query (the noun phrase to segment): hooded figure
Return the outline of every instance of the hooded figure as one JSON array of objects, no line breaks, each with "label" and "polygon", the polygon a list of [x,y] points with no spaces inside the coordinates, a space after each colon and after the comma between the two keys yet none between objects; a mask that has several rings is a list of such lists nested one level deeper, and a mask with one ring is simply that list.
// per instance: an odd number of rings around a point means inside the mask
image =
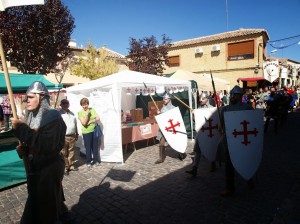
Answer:
[{"label": "hooded figure", "polygon": [[50,108],[49,101],[50,96],[46,87],[43,82],[33,82],[27,91],[25,100],[27,113],[24,121],[15,118],[11,118],[14,133],[21,143],[17,148],[20,157],[27,157],[29,165],[28,169],[27,178],[28,197],[20,223],[28,223],[32,224],[39,223],[59,223],[63,215],[68,211],[64,203],[64,199],[62,183],[64,172],[64,161],[60,153],[65,141],[66,126],[59,112]]}]

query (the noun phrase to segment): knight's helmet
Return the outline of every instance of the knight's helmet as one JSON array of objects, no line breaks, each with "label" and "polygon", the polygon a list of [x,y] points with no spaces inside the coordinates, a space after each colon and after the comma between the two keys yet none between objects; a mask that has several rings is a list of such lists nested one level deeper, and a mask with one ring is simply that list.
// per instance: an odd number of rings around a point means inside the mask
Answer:
[{"label": "knight's helmet", "polygon": [[170,94],[166,93],[165,93],[163,97],[163,99],[171,99],[171,98]]},{"label": "knight's helmet", "polygon": [[203,94],[202,92],[199,98],[200,98],[200,101],[206,99],[207,99],[208,96],[207,93],[203,92]]},{"label": "knight's helmet", "polygon": [[230,93],[230,97],[231,97],[235,94],[241,94],[242,96],[243,92],[243,89],[240,87],[236,85],[231,89]]},{"label": "knight's helmet", "polygon": [[47,97],[48,101],[50,97],[49,92],[47,88],[44,83],[39,81],[36,81],[32,83],[29,87],[26,92],[26,96],[23,101],[24,102],[28,101],[27,100],[27,94],[30,93],[34,93],[42,95]]},{"label": "knight's helmet", "polygon": [[44,83],[39,81],[36,81],[32,83],[29,87],[26,92],[26,94],[31,93],[35,93],[43,95],[49,96],[49,92],[47,88]]}]

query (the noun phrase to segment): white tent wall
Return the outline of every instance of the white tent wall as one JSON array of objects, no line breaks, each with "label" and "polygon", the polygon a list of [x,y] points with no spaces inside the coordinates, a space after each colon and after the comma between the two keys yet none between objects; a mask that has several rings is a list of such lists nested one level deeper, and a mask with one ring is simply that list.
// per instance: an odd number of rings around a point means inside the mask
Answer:
[{"label": "white tent wall", "polygon": [[[121,110],[119,89],[116,83],[112,89],[102,89],[100,88],[95,91],[91,91],[88,95],[70,93],[69,92],[67,96],[70,102],[70,110],[77,114],[82,108],[80,105],[80,100],[84,97],[88,98],[90,102],[90,107],[94,108],[98,114],[100,118],[100,124],[103,134],[100,143],[99,147],[100,151],[101,161],[106,162],[123,162],[123,157],[122,146],[122,139],[116,136],[121,136],[121,115],[120,110]],[[82,137],[81,128],[80,130],[81,124],[78,118],[78,129],[80,136],[79,140],[76,142],[76,146],[79,147],[81,152],[85,155],[85,149]]]},{"label": "white tent wall", "polygon": [[124,88],[121,87],[121,108],[123,111],[124,112],[132,110],[130,109],[135,109],[136,105],[136,95],[134,94],[126,94],[126,88],[122,87]]},{"label": "white tent wall", "polygon": [[[140,89],[144,87],[144,82],[148,87],[153,86],[159,86],[164,85],[165,87],[172,86],[186,86],[189,93],[189,105],[192,109],[192,104],[191,83],[188,81],[171,79],[148,74],[131,71],[123,71],[90,82],[67,88],[67,97],[70,102],[70,110],[72,111],[77,115],[82,108],[80,105],[80,100],[84,97],[88,98],[90,102],[90,106],[96,110],[100,117],[101,125],[103,132],[103,136],[101,141],[100,152],[101,161],[106,162],[119,162],[123,163],[122,135],[121,118],[121,109],[124,111],[134,109],[136,106],[136,94],[126,94],[128,88],[136,88]],[[82,126],[78,120],[78,130],[81,136],[75,145],[80,148],[81,153],[85,151],[80,128]]]}]

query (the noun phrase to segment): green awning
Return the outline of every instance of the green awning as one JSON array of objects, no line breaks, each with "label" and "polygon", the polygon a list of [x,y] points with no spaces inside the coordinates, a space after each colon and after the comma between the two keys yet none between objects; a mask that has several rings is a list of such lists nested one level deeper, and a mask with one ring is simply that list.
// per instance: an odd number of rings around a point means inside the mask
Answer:
[{"label": "green awning", "polygon": [[[29,86],[35,81],[40,81],[44,83],[50,91],[51,90],[57,90],[63,88],[62,84],[55,84],[45,79],[44,75],[38,74],[16,74],[10,73],[9,75],[12,89],[13,93],[25,93]],[[7,88],[4,73],[0,73],[0,94],[7,94]]]}]

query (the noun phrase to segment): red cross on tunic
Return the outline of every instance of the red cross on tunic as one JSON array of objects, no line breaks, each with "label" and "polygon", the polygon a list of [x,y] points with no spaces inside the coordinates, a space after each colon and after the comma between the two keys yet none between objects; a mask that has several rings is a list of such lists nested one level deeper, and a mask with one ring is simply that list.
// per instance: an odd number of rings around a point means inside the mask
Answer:
[{"label": "red cross on tunic", "polygon": [[252,134],[252,135],[256,136],[258,132],[255,127],[252,131],[251,131],[247,129],[247,124],[248,126],[249,122],[245,120],[244,120],[240,123],[243,127],[243,131],[236,131],[236,129],[233,129],[235,130],[231,133],[233,134],[235,138],[239,135],[243,135],[244,137],[242,142],[240,143],[247,145],[251,143],[252,142],[248,141],[248,135]]},{"label": "red cross on tunic", "polygon": [[146,88],[143,89],[144,94],[146,94],[148,92]]},{"label": "red cross on tunic", "polygon": [[180,124],[178,121],[177,124],[173,124],[173,119],[169,119],[168,122],[170,123],[170,127],[165,127],[165,130],[168,132],[171,128],[172,130],[171,129],[172,133],[172,134],[176,134],[177,133],[175,129],[176,126],[179,126],[180,128]]},{"label": "red cross on tunic", "polygon": [[212,132],[213,129],[217,129],[218,128],[218,124],[217,123],[214,127],[212,124],[213,119],[210,118],[206,121],[208,121],[208,126],[206,127],[203,126],[201,129],[203,133],[206,129],[207,130],[209,131],[208,137],[212,138],[214,136]]},{"label": "red cross on tunic", "polygon": [[129,86],[127,89],[128,94],[131,90],[131,88]]},{"label": "red cross on tunic", "polygon": [[135,89],[136,94],[140,91],[138,90],[140,89],[136,88]]}]

